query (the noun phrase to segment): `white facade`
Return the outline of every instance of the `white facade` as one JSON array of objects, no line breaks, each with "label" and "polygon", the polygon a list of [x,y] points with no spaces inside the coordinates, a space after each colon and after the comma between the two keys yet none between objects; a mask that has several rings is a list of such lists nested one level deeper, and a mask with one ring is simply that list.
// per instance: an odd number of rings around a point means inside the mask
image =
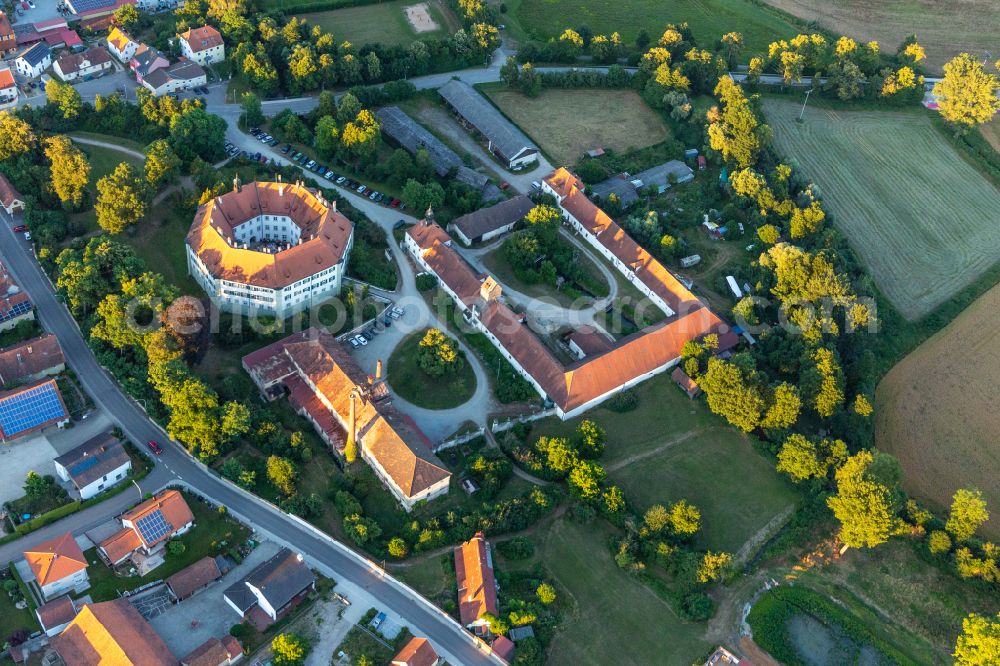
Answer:
[{"label": "white facade", "polygon": [[401,505],[405,511],[410,512],[418,502],[431,500],[448,493],[450,481],[450,475],[430,486],[423,491],[408,497],[380,464],[376,457],[369,454],[367,448],[362,445],[362,457],[368,464]]},{"label": "white facade", "polygon": [[109,51],[122,63],[127,64],[134,57],[138,44],[122,34],[122,39],[117,43],[110,38],[107,41]]},{"label": "white facade", "polygon": [[[347,258],[353,243],[352,236],[340,262],[294,283],[277,289],[241,283],[212,276],[189,244],[187,248],[188,269],[217,306],[227,312],[257,312],[271,314],[282,320],[297,312],[327,300],[340,291]],[[261,217],[277,218],[277,216],[260,216],[240,225],[234,231],[237,240],[250,237],[251,228],[261,228]],[[290,241],[293,235],[298,243],[299,228],[288,218],[284,218],[287,222],[287,234]]]},{"label": "white facade", "polygon": [[41,61],[33,65],[22,57],[15,58],[14,64],[16,71],[23,76],[30,79],[38,78],[47,68],[51,66],[52,62],[51,53],[44,55]]},{"label": "white facade", "polygon": [[46,600],[51,600],[66,593],[72,592],[77,594],[81,593],[90,587],[89,579],[86,568],[84,568],[69,576],[40,587],[41,593]]},{"label": "white facade", "polygon": [[15,84],[4,88],[0,88],[0,111],[9,109],[14,107],[17,105],[19,92]]},{"label": "white facade", "polygon": [[82,78],[95,75],[113,68],[112,62],[108,60],[102,63],[92,64],[88,61],[82,62],[78,70],[66,73],[60,67],[60,62],[57,60],[53,66],[53,71],[59,79],[65,82],[70,82]]},{"label": "white facade", "polygon": [[260,589],[247,582],[246,583],[248,589],[253,593],[257,600],[258,606],[262,610],[273,620],[277,620],[277,613],[278,609],[274,609],[268,601]]},{"label": "white facade", "polygon": [[188,41],[183,38],[179,39],[182,54],[189,59],[198,63],[203,66],[224,61],[225,57],[225,45],[220,43],[216,46],[207,48],[197,51],[192,48]]},{"label": "white facade", "polygon": [[[176,78],[170,74],[170,68],[158,70],[166,73],[165,80],[161,81],[159,76],[149,75],[142,80],[141,84],[157,97],[167,94],[185,90],[189,90],[207,84],[207,78],[206,73],[202,70],[200,74],[191,78]],[[150,78],[154,79],[155,84],[150,82]]]},{"label": "white facade", "polygon": [[[131,460],[128,461],[100,478],[96,479],[87,485],[82,487],[76,486],[82,500],[86,500],[91,498],[124,480],[131,470]],[[74,483],[67,469],[56,461],[55,466],[58,477],[62,480],[66,482]]]}]

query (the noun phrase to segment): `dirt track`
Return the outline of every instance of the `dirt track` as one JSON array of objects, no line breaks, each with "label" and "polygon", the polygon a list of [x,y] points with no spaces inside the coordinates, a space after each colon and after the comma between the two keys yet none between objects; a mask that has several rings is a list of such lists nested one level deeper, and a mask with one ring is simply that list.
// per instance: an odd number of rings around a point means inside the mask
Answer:
[{"label": "dirt track", "polygon": [[982,490],[995,517],[983,527],[984,534],[992,538],[1000,537],[1000,445],[997,438],[1000,427],[1000,410],[996,408],[1000,383],[1000,286],[996,286],[977,300],[949,325],[915,350],[888,373],[877,389],[876,443],[878,447],[899,457],[903,467],[905,488],[918,497],[929,501],[939,509],[947,507],[956,488],[974,486]]}]

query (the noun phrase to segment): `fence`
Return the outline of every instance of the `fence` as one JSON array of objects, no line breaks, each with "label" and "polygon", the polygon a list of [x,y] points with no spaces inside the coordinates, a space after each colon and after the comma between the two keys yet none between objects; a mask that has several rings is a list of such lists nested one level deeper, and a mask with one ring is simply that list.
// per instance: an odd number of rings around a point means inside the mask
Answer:
[{"label": "fence", "polygon": [[439,444],[433,449],[435,453],[440,451],[458,446],[474,439],[484,434],[485,430],[483,427],[479,427],[479,428],[470,432],[460,435],[444,441]]},{"label": "fence", "polygon": [[490,429],[494,433],[504,432],[518,424],[531,422],[552,416],[556,414],[555,408],[549,408],[532,414],[519,416],[515,418],[509,418],[502,422],[494,419]]}]

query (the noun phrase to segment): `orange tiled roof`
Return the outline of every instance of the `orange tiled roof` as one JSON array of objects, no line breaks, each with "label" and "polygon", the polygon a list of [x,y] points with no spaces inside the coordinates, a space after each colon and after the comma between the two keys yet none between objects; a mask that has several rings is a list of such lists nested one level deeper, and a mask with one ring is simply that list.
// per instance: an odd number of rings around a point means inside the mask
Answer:
[{"label": "orange tiled roof", "polygon": [[135,531],[130,528],[124,528],[99,544],[100,548],[104,551],[107,558],[113,563],[119,562],[130,554],[142,545],[142,543]]},{"label": "orange tiled roof", "polygon": [[438,663],[439,657],[431,644],[426,638],[420,637],[413,637],[392,660],[392,666],[433,666]]},{"label": "orange tiled roof", "polygon": [[[19,191],[14,187],[4,174],[0,173],[0,201],[5,207],[9,207],[17,200],[23,201],[23,197]],[[8,68],[7,72],[9,75],[10,71]]]},{"label": "orange tiled roof", "polygon": [[229,663],[244,654],[242,648],[237,640],[230,636],[226,636],[222,639],[211,638],[181,659],[182,666],[218,666]]},{"label": "orange tiled roof", "polygon": [[107,41],[115,47],[118,51],[122,51],[129,43],[133,41],[128,34],[116,27],[113,27],[110,32]]},{"label": "orange tiled roof", "polygon": [[8,67],[0,68],[0,89],[7,89],[16,85],[12,70]]},{"label": "orange tiled roof", "polygon": [[[255,182],[215,198],[199,207],[186,241],[213,277],[273,289],[282,288],[339,263],[344,257],[353,232],[353,224],[343,215],[323,203],[314,193],[299,185],[270,182]],[[301,230],[302,242],[284,251],[267,253],[232,245],[233,228],[261,214],[288,216]]]},{"label": "orange tiled roof", "polygon": [[138,521],[159,509],[162,513],[166,522],[174,529],[150,542],[146,542],[144,536],[135,528],[139,538],[145,546],[149,547],[170,538],[173,532],[194,521],[194,517],[180,492],[174,489],[169,489],[144,502],[122,515],[122,521],[137,525]]},{"label": "orange tiled roof", "polygon": [[51,644],[67,666],[122,666],[134,664],[145,666],[176,666],[177,662],[166,645],[153,629],[125,598],[112,601],[85,605],[64,631],[52,639]]},{"label": "orange tiled roof", "polygon": [[455,564],[458,592],[459,613],[463,625],[470,625],[487,612],[498,615],[496,583],[490,553],[483,534],[478,532],[473,538],[454,549]]},{"label": "orange tiled roof", "polygon": [[212,26],[205,25],[199,28],[190,28],[186,31],[180,34],[181,38],[188,43],[192,51],[196,53],[205,50],[216,47],[224,43],[221,34]]},{"label": "orange tiled roof", "polygon": [[69,532],[60,536],[42,543],[30,550],[24,552],[25,558],[34,575],[37,582],[40,587],[59,581],[87,568],[88,563],[76,541]]}]

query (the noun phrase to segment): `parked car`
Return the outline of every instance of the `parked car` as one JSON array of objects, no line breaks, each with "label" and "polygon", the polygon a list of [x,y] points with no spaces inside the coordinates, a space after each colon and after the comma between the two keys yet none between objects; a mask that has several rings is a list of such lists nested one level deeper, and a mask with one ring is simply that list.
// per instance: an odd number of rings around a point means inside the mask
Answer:
[{"label": "parked car", "polygon": [[339,176],[336,180],[335,182],[339,185],[344,185],[347,180],[347,178],[343,176]]},{"label": "parked car", "polygon": [[291,149],[291,144],[286,143],[283,147],[282,146],[281,152],[285,154],[288,154]]},{"label": "parked car", "polygon": [[23,236],[26,241],[30,241],[32,237],[31,236],[30,231],[25,231],[27,232],[24,232]]},{"label": "parked car", "polygon": [[279,141],[278,139],[272,137],[268,143],[271,147],[274,147],[278,145]]},{"label": "parked car", "polygon": [[378,628],[386,618],[385,612],[381,612],[371,621],[371,627],[374,629],[378,629]]},{"label": "parked car", "polygon": [[353,348],[358,348],[360,345],[358,341],[354,338],[351,338],[349,341]]},{"label": "parked car", "polygon": [[500,184],[499,189],[503,191],[507,190],[510,186],[510,184],[506,181],[504,181]]},{"label": "parked car", "polygon": [[316,165],[315,161],[310,159],[306,164],[307,168],[311,169]]},{"label": "parked car", "polygon": [[26,225],[22,224],[20,225],[14,226],[13,231],[17,233],[22,233],[28,231],[28,227]]},{"label": "parked car", "polygon": [[374,201],[375,201],[378,196],[379,193],[376,191],[372,191],[368,196],[369,200]]},{"label": "parked car", "polygon": [[367,345],[368,341],[369,340],[361,335],[356,335],[354,339],[359,345],[363,346]]},{"label": "parked car", "polygon": [[147,445],[152,452],[157,455],[161,455],[163,451],[162,447],[154,440],[149,440]]},{"label": "parked car", "polygon": [[393,198],[391,202],[390,201],[390,205],[392,208],[396,208],[400,205],[401,201],[397,198]]},{"label": "parked car", "polygon": [[363,194],[367,191],[367,187],[364,185],[359,185],[356,190],[359,194]]},{"label": "parked car", "polygon": [[369,341],[374,339],[375,335],[375,334],[372,329],[369,329],[361,333],[364,339],[368,340]]}]

